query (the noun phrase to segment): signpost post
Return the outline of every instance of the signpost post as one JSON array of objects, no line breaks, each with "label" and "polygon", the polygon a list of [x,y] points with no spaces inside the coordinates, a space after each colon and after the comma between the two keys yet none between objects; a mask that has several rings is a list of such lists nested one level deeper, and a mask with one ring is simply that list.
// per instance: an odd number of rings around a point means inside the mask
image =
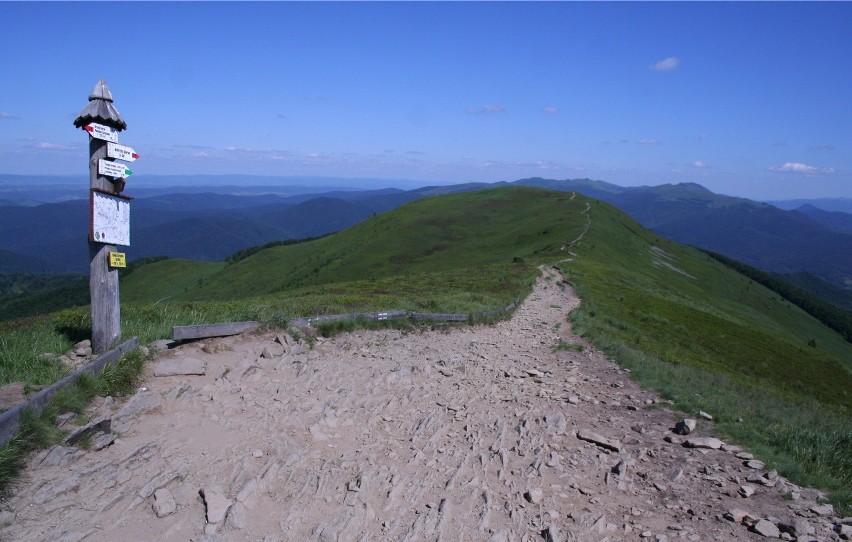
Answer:
[{"label": "signpost post", "polygon": [[[126,217],[127,236],[122,238],[123,227],[114,225],[115,220],[125,221],[125,216],[120,209],[120,202],[116,202],[116,215],[102,211],[98,216],[105,224],[100,229],[111,232],[109,236],[95,238],[94,227],[90,227],[89,242],[90,266],[90,285],[92,332],[91,345],[94,354],[101,354],[112,348],[121,337],[120,310],[117,268],[109,266],[110,253],[116,253],[116,240],[129,242],[129,202]],[[125,177],[133,173],[121,164],[113,162],[112,158],[126,159],[108,154],[108,146],[118,142],[118,133],[126,128],[126,124],[114,106],[111,92],[104,80],[99,80],[90,94],[88,104],[74,121],[74,125],[85,130],[89,135],[89,162],[91,202],[91,225],[95,220],[95,202],[105,198],[95,198],[98,194],[126,201],[130,198],[117,195],[123,190]],[[122,147],[129,150],[133,161],[138,156],[131,148]]]}]

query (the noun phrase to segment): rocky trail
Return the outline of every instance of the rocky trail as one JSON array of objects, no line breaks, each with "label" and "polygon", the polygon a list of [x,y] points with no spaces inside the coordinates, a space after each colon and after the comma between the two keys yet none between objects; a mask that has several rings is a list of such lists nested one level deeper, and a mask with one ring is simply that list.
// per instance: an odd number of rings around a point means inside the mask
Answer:
[{"label": "rocky trail", "polygon": [[[819,492],[794,486],[738,448],[707,437],[712,422],[701,418],[680,423],[678,435],[672,431],[681,419],[655,396],[631,383],[628,374],[571,333],[565,316],[579,301],[554,271],[546,269],[536,288],[509,320],[489,326],[465,326],[425,331],[358,331],[318,341],[312,349],[286,335],[249,335],[196,342],[161,352],[150,365],[142,388],[124,403],[102,397],[92,406],[89,426],[65,443],[34,455],[13,494],[0,503],[0,540],[101,541],[416,541],[697,541],[782,539],[808,541],[838,540],[852,529],[849,519],[836,518],[831,506],[818,504]],[[581,349],[553,350],[559,341],[585,346]]]}]

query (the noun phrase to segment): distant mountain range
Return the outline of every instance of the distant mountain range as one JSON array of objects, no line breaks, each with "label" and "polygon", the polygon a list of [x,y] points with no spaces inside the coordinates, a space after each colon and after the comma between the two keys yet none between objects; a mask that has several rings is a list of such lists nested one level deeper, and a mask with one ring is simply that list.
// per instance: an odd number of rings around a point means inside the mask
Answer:
[{"label": "distant mountain range", "polygon": [[852,198],[816,198],[814,199],[773,200],[765,202],[785,210],[796,210],[803,206],[809,205],[827,211],[842,212],[852,214]]},{"label": "distant mountain range", "polygon": [[[340,191],[376,190],[389,186],[411,189],[422,186],[422,182],[400,179],[350,178],[294,176],[288,177],[278,177],[247,175],[134,175],[128,181],[127,192],[138,198],[144,198],[177,193],[193,194],[214,192],[218,194],[247,196],[272,194],[286,197],[301,194],[316,194]],[[88,175],[20,175],[0,174],[0,206],[32,206],[88,198]]]},{"label": "distant mountain range", "polygon": [[[423,187],[412,190],[391,189],[355,190],[344,187],[311,193],[303,186],[278,188],[291,194],[261,193],[266,188],[247,184],[227,184],[227,177],[219,185],[191,188],[207,192],[171,193],[136,198],[131,205],[131,246],[125,249],[130,260],[153,256],[219,261],[239,250],[277,240],[314,237],[345,229],[372,215],[388,211],[410,201],[434,195],[461,192],[516,184],[562,191],[574,191],[615,205],[646,227],[677,242],[716,252],[764,270],[781,274],[806,274],[799,284],[826,281],[841,289],[852,290],[852,214],[825,210],[803,202],[789,210],[751,200],[716,194],[697,184],[624,187],[588,179],[560,180],[533,178],[507,183],[476,183]],[[88,201],[79,199],[32,206],[12,205],[0,206],[0,273],[86,273],[88,269]],[[252,194],[221,194],[222,186],[252,190]],[[14,183],[5,178],[7,193]],[[827,200],[839,207],[843,200]]]}]

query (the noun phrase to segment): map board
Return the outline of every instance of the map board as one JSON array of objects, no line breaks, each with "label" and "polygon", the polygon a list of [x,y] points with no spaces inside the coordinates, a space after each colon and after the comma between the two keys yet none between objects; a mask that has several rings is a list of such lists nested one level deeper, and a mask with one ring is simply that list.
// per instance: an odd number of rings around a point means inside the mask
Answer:
[{"label": "map board", "polygon": [[93,190],[91,190],[91,219],[90,240],[95,242],[126,246],[130,246],[130,198]]}]

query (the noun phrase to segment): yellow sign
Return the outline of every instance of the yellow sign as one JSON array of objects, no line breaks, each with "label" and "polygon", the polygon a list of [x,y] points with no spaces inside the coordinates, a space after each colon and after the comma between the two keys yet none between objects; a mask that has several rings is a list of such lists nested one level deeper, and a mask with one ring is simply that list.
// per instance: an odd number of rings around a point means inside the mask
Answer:
[{"label": "yellow sign", "polygon": [[126,262],[125,253],[119,252],[109,252],[109,266],[112,268],[126,268]]}]

